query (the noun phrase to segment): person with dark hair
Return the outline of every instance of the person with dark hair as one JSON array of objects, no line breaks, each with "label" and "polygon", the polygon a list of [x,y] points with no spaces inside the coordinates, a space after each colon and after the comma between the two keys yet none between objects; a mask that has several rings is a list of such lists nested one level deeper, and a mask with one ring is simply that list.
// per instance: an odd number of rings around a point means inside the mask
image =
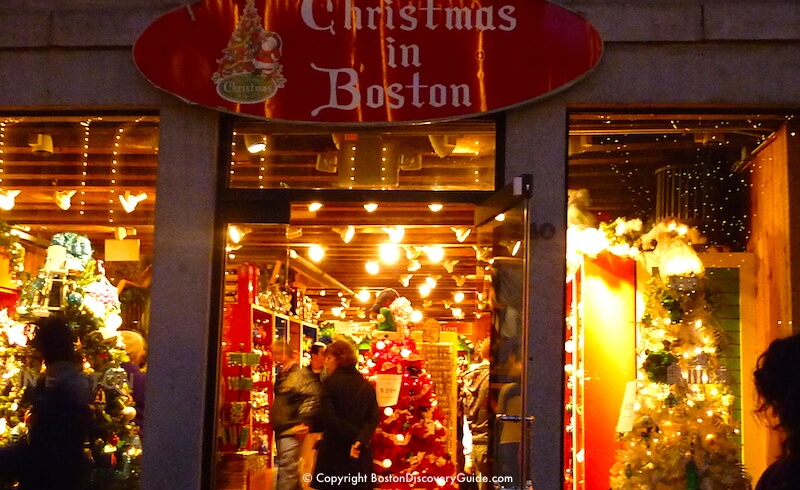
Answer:
[{"label": "person with dark hair", "polygon": [[317,489],[338,489],[345,488],[372,489],[372,451],[370,441],[379,422],[379,410],[375,389],[356,369],[357,356],[355,346],[344,340],[335,340],[325,350],[326,362],[325,367],[328,374],[322,382],[322,406],[323,436],[319,444],[318,454],[311,486]]},{"label": "person with dark hair", "polygon": [[301,443],[309,431],[319,408],[320,394],[320,386],[309,370],[299,367],[295,349],[282,339],[277,339],[273,345],[273,361],[280,369],[275,379],[273,404],[270,411],[276,440],[278,472],[277,479],[277,490],[298,490],[302,488],[300,471]]},{"label": "person with dark hair", "polygon": [[[303,440],[301,446],[301,466],[300,470],[301,474],[312,474],[316,459],[317,452],[316,447],[322,436],[322,430],[321,413],[318,412],[311,425],[308,433]],[[325,354],[326,344],[319,342],[314,342],[309,349],[310,363],[306,368],[318,383],[320,394],[321,392],[321,381],[325,374],[324,370],[325,364]],[[310,485],[304,481],[302,486],[307,489]]]},{"label": "person with dark hair", "polygon": [[479,478],[478,488],[484,489],[489,488],[489,456],[488,449],[490,420],[492,415],[489,401],[490,369],[491,346],[490,339],[486,338],[479,343],[476,349],[479,362],[471,366],[469,370],[463,375],[463,385],[462,394],[459,398],[460,407],[466,421],[466,431],[469,435],[470,444],[468,453],[465,446],[465,472],[469,474],[476,474]]},{"label": "person with dark hair", "polygon": [[759,357],[754,375],[754,380],[759,402],[757,413],[766,418],[772,416],[776,422],[773,428],[783,433],[783,452],[779,459],[772,463],[761,476],[755,490],[791,490],[800,489],[800,381],[800,333],[788,337],[774,340],[765,352]]},{"label": "person with dark hair", "polygon": [[93,419],[90,404],[93,400],[92,379],[82,371],[74,349],[76,337],[68,323],[60,317],[50,317],[37,323],[38,329],[30,345],[42,355],[46,369],[30,392],[25,395],[31,402],[27,425],[29,429],[26,440],[0,450],[0,472],[3,477],[18,480],[22,490],[77,490],[87,486],[90,467],[86,446],[92,429]]}]

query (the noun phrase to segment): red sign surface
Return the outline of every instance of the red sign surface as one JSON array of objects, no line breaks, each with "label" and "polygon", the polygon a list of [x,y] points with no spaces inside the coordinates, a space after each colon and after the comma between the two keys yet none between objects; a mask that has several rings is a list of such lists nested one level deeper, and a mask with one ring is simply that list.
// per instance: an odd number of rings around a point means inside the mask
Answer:
[{"label": "red sign surface", "polygon": [[590,71],[599,62],[603,44],[597,31],[577,14],[542,0],[207,0],[173,10],[153,22],[136,41],[133,52],[136,65],[151,83],[190,102],[222,110],[264,118],[301,122],[390,124],[451,119],[507,109],[563,87]]}]

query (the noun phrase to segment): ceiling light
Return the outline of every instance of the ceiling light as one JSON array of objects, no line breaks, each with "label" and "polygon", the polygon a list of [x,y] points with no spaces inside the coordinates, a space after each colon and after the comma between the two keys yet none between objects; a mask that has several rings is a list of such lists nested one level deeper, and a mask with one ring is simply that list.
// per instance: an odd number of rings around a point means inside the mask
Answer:
[{"label": "ceiling light", "polygon": [[401,242],[404,236],[404,227],[397,225],[399,226],[387,227],[383,227],[381,230],[388,234],[390,241],[394,243],[397,243]]},{"label": "ceiling light", "polygon": [[443,207],[443,205],[439,203],[432,203],[427,206],[429,207],[430,211],[435,212],[440,212]]},{"label": "ceiling light", "polygon": [[408,265],[407,267],[407,271],[412,272],[419,270],[421,267],[420,261],[416,260],[411,260]]},{"label": "ceiling light", "polygon": [[363,206],[366,211],[370,213],[374,212],[378,207],[378,204],[376,203],[367,203],[363,205]]},{"label": "ceiling light", "polygon": [[458,287],[463,287],[463,284],[464,286],[466,280],[466,276],[464,275],[454,275],[452,277]]},{"label": "ceiling light", "polygon": [[516,256],[521,246],[521,241],[516,241],[513,246],[512,249],[511,254],[512,256]]},{"label": "ceiling light", "polygon": [[126,238],[128,234],[126,228],[124,227],[116,227],[114,231],[115,238],[118,240],[122,240]]},{"label": "ceiling light", "polygon": [[347,228],[343,229],[336,230],[340,235],[344,243],[350,243],[352,240],[356,231],[354,226],[348,226]]},{"label": "ceiling light", "polygon": [[452,135],[429,135],[428,138],[431,145],[436,155],[442,158],[444,158],[452,154],[456,147],[456,137]]},{"label": "ceiling light", "polygon": [[503,222],[505,219],[505,214],[503,213],[501,213],[497,215],[496,214],[495,219],[496,221]]},{"label": "ceiling light", "polygon": [[428,296],[431,292],[431,287],[427,284],[422,284],[419,288],[419,293],[422,298],[424,298]]},{"label": "ceiling light", "polygon": [[447,260],[449,261],[444,261],[442,265],[446,270],[448,273],[452,273],[454,271],[455,265],[459,263],[459,260]]},{"label": "ceiling light", "polygon": [[132,195],[130,191],[125,191],[125,194],[119,195],[119,199],[122,205],[124,210],[128,213],[132,213],[140,202],[144,200],[148,197],[146,193],[143,192],[136,195]]},{"label": "ceiling light", "polygon": [[432,246],[428,247],[424,247],[424,251],[431,263],[438,263],[443,260],[445,253],[443,247],[439,246]]},{"label": "ceiling light", "polygon": [[15,203],[15,197],[19,195],[22,192],[19,190],[8,190],[4,192],[0,192],[0,209],[6,210],[10,210],[14,207]]},{"label": "ceiling light", "polygon": [[310,260],[315,263],[319,263],[325,256],[325,252],[324,248],[319,245],[315,244],[309,247],[308,254]]},{"label": "ceiling light", "polygon": [[54,150],[53,143],[52,135],[44,133],[38,133],[36,139],[36,143],[29,143],[29,147],[31,145],[32,153],[38,156],[51,156]]},{"label": "ceiling light", "polygon": [[244,237],[244,236],[253,231],[249,228],[241,228],[232,224],[228,229],[229,237],[232,242],[236,244],[240,242]]},{"label": "ceiling light", "polygon": [[371,294],[369,290],[365,289],[363,289],[357,294],[357,298],[361,303],[365,303],[369,302],[371,298]]},{"label": "ceiling light", "polygon": [[405,246],[404,244],[403,249],[405,250],[406,254],[406,258],[409,260],[414,260],[418,258],[421,253],[421,249],[419,247],[411,246]]},{"label": "ceiling light", "polygon": [[58,207],[63,210],[68,210],[71,206],[71,199],[77,191],[75,190],[70,190],[66,191],[55,191],[54,200]]},{"label": "ceiling light", "polygon": [[411,320],[413,323],[417,323],[421,322],[423,318],[423,314],[421,311],[417,310],[413,310],[411,314]]},{"label": "ceiling light", "polygon": [[322,203],[317,202],[313,202],[308,205],[308,208],[309,212],[315,212],[317,211],[323,207]]},{"label": "ceiling light", "polygon": [[459,243],[463,243],[466,239],[471,233],[472,229],[463,227],[451,227],[451,229],[455,234],[456,238]]},{"label": "ceiling light", "polygon": [[457,303],[461,303],[465,298],[465,294],[461,291],[456,291],[454,294],[454,302]]},{"label": "ceiling light", "polygon": [[266,135],[248,134],[244,134],[244,138],[245,146],[249,153],[253,154],[263,152],[266,148]]},{"label": "ceiling light", "polygon": [[454,318],[458,319],[462,319],[464,318],[464,314],[462,308],[456,307],[451,309],[451,312]]},{"label": "ceiling light", "polygon": [[368,273],[372,275],[377,275],[380,271],[380,267],[377,261],[369,261],[365,263],[365,268]]},{"label": "ceiling light", "polygon": [[436,287],[437,285],[437,280],[439,276],[435,277],[431,276],[428,276],[425,280],[426,284],[432,289]]},{"label": "ceiling light", "polygon": [[389,264],[393,264],[397,262],[400,257],[400,253],[399,248],[397,245],[390,243],[384,243],[380,245],[379,252],[379,256],[382,263]]}]

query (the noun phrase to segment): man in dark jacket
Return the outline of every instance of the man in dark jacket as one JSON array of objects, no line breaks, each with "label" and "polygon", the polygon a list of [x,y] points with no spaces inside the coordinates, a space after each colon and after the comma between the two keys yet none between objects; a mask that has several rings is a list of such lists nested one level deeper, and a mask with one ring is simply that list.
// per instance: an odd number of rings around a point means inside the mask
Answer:
[{"label": "man in dark jacket", "polygon": [[39,351],[46,365],[46,370],[28,394],[31,400],[27,440],[4,448],[0,452],[0,478],[9,477],[20,480],[20,489],[31,490],[76,490],[85,488],[90,465],[84,448],[92,428],[92,416],[89,404],[93,398],[92,381],[83,371],[74,350],[75,334],[63,318],[51,317],[38,322],[38,330],[30,345]]},{"label": "man in dark jacket", "polygon": [[275,395],[271,413],[276,440],[278,465],[277,490],[298,490],[302,488],[299,467],[301,442],[308,433],[320,403],[320,392],[319,381],[315,379],[310,371],[299,366],[294,349],[280,338],[273,344],[273,360],[280,370],[275,381]]}]

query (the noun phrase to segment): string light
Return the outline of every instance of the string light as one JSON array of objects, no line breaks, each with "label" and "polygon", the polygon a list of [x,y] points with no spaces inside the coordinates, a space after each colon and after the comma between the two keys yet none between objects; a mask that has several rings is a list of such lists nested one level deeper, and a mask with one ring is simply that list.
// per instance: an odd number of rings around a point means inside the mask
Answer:
[{"label": "string light", "polygon": [[111,224],[114,221],[113,216],[114,211],[112,207],[115,201],[114,195],[115,193],[117,170],[120,146],[120,141],[125,130],[120,126],[115,133],[112,154],[112,163],[109,194],[111,194],[109,201],[109,209],[108,211],[109,215],[108,220]]},{"label": "string light", "polygon": [[80,123],[84,128],[83,156],[81,173],[80,194],[80,202],[81,208],[78,214],[85,215],[85,193],[90,145],[91,131],[91,124],[94,119],[90,118]]}]

